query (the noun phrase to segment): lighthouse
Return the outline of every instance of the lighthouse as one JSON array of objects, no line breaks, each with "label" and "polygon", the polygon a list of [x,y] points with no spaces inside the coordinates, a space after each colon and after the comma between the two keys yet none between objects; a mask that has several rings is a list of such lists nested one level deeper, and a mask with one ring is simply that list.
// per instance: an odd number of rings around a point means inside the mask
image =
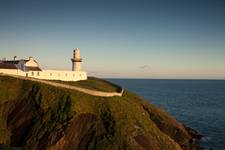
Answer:
[{"label": "lighthouse", "polygon": [[71,59],[72,63],[72,71],[81,71],[81,64],[82,60],[80,54],[80,50],[81,49],[77,48],[75,50],[74,48],[73,54],[73,58]]}]

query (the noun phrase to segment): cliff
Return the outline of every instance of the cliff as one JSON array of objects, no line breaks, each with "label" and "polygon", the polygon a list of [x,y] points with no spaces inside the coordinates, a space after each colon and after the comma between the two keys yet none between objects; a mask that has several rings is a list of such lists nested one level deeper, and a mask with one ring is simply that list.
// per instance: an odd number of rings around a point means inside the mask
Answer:
[{"label": "cliff", "polygon": [[[5,76],[0,76],[0,149],[14,149],[12,148],[35,150],[39,149],[44,150],[96,149],[109,150],[123,149],[140,150],[148,149],[155,150],[178,150],[185,149],[190,150],[201,149],[193,141],[201,137],[195,131],[189,128],[185,127],[174,118],[161,109],[157,108],[140,97],[132,93],[125,90],[122,97],[101,97],[93,96],[76,91],[53,86],[33,81],[26,80]],[[100,79],[90,78],[86,81],[74,82],[59,82],[65,84],[74,85],[97,90],[108,91],[118,91],[119,87]]]}]

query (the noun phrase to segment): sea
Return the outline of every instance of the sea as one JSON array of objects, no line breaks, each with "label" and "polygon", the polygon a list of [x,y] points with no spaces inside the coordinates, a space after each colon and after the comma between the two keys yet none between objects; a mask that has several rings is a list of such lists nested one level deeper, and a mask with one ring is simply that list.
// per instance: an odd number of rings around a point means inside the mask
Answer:
[{"label": "sea", "polygon": [[207,149],[220,150],[225,150],[225,80],[178,80],[156,79],[106,79],[125,88],[143,97],[151,103],[159,107],[164,109],[172,115],[179,121],[188,126],[196,130],[204,136],[200,143],[203,146]]}]

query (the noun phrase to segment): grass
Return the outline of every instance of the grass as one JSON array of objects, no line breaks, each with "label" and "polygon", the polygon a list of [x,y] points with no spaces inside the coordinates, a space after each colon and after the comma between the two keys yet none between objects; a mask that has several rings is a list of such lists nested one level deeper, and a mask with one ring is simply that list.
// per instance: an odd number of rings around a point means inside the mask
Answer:
[{"label": "grass", "polygon": [[[9,102],[12,106],[7,108],[9,109],[14,108],[19,101],[35,101],[35,107],[38,111],[37,116],[34,117],[32,126],[26,139],[24,139],[23,144],[17,146],[37,146],[39,141],[44,138],[46,134],[55,133],[60,134],[65,129],[66,125],[70,119],[79,114],[88,113],[96,115],[101,121],[107,133],[103,138],[90,141],[92,149],[129,149],[129,145],[134,145],[134,141],[130,140],[130,138],[140,135],[147,135],[154,138],[154,139],[159,145],[160,149],[174,150],[179,149],[177,144],[158,128],[156,124],[152,121],[145,109],[143,109],[143,105],[147,103],[145,100],[138,96],[125,90],[122,97],[98,97],[89,95],[76,91],[69,90],[36,82],[22,80],[10,77],[4,77],[0,76],[0,134],[3,130],[5,135],[10,135],[10,132],[6,126],[7,120],[4,112]],[[54,81],[57,82],[72,85],[90,89],[108,92],[113,92],[121,90],[120,86],[118,86],[106,81],[92,77],[89,77],[87,81],[71,82]],[[166,113],[156,108],[150,104],[147,104],[148,108],[153,114],[156,113],[156,117],[166,118],[167,122],[171,121],[174,126],[178,123],[174,120],[169,120]],[[0,144],[7,144],[9,143],[4,143],[2,135],[0,135]],[[12,122],[16,124],[13,120]]]},{"label": "grass", "polygon": [[73,82],[75,81],[57,81],[51,80],[54,82],[66,84],[79,87],[86,88],[88,89],[101,91],[106,92],[121,92],[121,87],[117,85],[113,84],[109,82],[108,81],[93,77],[88,77],[88,79],[86,80],[79,81]]}]

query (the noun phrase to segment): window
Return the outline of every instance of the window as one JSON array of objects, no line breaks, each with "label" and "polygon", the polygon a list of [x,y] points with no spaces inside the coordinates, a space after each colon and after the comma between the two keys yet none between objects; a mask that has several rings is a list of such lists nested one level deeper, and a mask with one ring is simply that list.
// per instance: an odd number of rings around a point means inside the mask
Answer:
[{"label": "window", "polygon": [[37,76],[40,76],[40,74],[41,73],[37,72]]},{"label": "window", "polygon": [[34,72],[31,72],[32,76],[34,76]]},{"label": "window", "polygon": [[67,76],[67,73],[64,75]]},{"label": "window", "polygon": [[50,76],[52,76],[52,73],[50,73]]}]

